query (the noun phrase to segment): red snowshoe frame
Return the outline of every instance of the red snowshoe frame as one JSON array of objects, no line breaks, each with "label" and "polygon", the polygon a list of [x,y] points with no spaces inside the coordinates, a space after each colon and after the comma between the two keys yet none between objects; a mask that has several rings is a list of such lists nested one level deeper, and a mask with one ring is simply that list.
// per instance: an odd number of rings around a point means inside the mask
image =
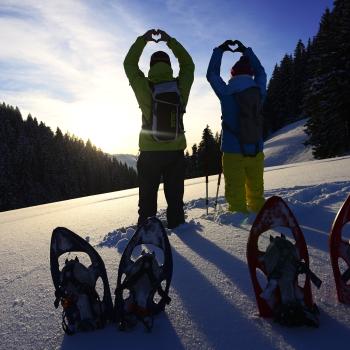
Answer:
[{"label": "red snowshoe frame", "polygon": [[[290,229],[295,239],[295,245],[300,255],[300,259],[304,261],[307,267],[309,267],[309,259],[307,247],[303,234],[292,212],[283,200],[277,196],[273,196],[268,199],[258,214],[251,228],[247,246],[247,260],[257,302],[260,317],[273,317],[273,311],[266,301],[260,295],[263,290],[257,278],[257,269],[261,270],[267,277],[267,273],[261,258],[265,252],[258,250],[258,241],[261,234],[275,227],[286,227]],[[305,305],[310,307],[314,306],[310,282],[310,277],[306,274],[304,286],[299,286],[303,292]],[[274,294],[277,302],[281,296],[278,287]]]},{"label": "red snowshoe frame", "polygon": [[338,299],[340,303],[350,304],[350,286],[343,280],[339,265],[339,258],[342,258],[347,264],[350,269],[350,259],[346,252],[349,248],[350,244],[342,238],[342,232],[343,228],[350,220],[350,194],[339,211],[333,223],[330,235],[329,241],[330,253],[330,257],[333,270],[337,293]]}]

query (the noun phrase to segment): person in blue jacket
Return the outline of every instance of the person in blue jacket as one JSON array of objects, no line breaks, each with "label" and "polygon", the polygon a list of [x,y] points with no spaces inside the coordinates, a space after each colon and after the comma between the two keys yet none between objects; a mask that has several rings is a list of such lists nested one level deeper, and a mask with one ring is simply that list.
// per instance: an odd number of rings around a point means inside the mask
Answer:
[{"label": "person in blue jacket", "polygon": [[[207,79],[220,100],[222,112],[222,138],[221,149],[223,153],[222,159],[225,182],[225,197],[229,205],[228,211],[246,213],[250,211],[258,212],[264,203],[264,185],[263,181],[264,161],[262,130],[261,107],[266,94],[266,72],[251,48],[247,48],[239,41],[228,40],[213,50],[207,72]],[[231,70],[231,77],[227,83],[220,77],[220,71],[222,56],[225,51],[242,52],[240,60],[235,63]],[[245,110],[248,114],[248,123],[241,117]],[[235,50],[230,49],[234,44],[238,46]],[[247,92],[244,100],[242,98],[243,92]],[[256,134],[253,138],[249,136],[252,132]],[[253,117],[250,113],[257,113]],[[241,135],[248,133],[247,137]]]}]

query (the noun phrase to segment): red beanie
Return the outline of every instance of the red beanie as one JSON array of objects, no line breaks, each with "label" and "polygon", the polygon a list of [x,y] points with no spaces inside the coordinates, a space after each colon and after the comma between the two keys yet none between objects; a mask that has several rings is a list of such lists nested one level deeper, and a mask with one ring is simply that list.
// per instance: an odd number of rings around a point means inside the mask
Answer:
[{"label": "red beanie", "polygon": [[245,56],[241,56],[240,60],[236,62],[232,68],[231,69],[231,74],[232,78],[233,76],[245,74],[253,76],[254,74],[253,70],[251,67],[249,60],[249,58]]}]

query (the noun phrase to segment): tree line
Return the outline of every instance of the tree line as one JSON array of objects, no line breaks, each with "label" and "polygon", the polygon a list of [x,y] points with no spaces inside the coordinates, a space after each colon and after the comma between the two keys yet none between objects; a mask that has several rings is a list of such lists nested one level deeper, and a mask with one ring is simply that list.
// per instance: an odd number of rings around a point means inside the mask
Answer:
[{"label": "tree line", "polygon": [[[319,159],[344,155],[350,153],[350,0],[335,0],[333,10],[326,9],[321,19],[318,33],[305,45],[300,39],[297,43],[293,54],[286,54],[275,67],[267,88],[267,94],[263,109],[264,124],[263,129],[265,140],[274,132],[289,124],[307,117],[306,130],[308,137],[305,145],[311,145],[314,157]],[[208,126],[203,132],[201,142],[192,146],[192,154],[186,153],[185,157],[187,165],[186,178],[204,176],[208,171],[208,175],[217,174],[221,166],[220,142],[218,133],[214,135]]]},{"label": "tree line", "polygon": [[265,139],[273,132],[290,123],[307,117],[306,131],[308,138],[306,144],[312,146],[314,156],[319,159],[343,155],[350,152],[350,16],[350,0],[335,0],[333,10],[326,9],[321,19],[318,33],[306,45],[299,39],[293,54],[286,54],[280,63],[276,65],[268,85],[267,96],[263,109],[264,121],[264,133]]},{"label": "tree line", "polygon": [[119,162],[109,155],[96,148],[90,141],[86,142],[68,133],[63,134],[59,128],[54,132],[42,122],[38,123],[37,119],[29,115],[24,121],[18,108],[7,105],[3,102],[0,106],[0,211],[13,209],[102,193],[137,187],[137,174],[135,170]]},{"label": "tree line", "polygon": [[[307,118],[306,131],[308,138],[306,144],[311,145],[315,158],[327,158],[350,153],[350,0],[335,0],[333,11],[327,9],[321,18],[319,30],[316,36],[309,40],[306,46],[299,39],[293,54],[286,54],[275,67],[268,85],[267,94],[263,109],[264,121],[264,139],[268,138],[271,134],[286,125],[301,119]],[[0,211],[12,209],[129,188],[137,186],[137,175],[135,170],[119,162],[93,145],[67,133],[64,136],[59,128],[54,132],[43,123],[38,121],[30,115],[24,121],[18,108],[8,106],[3,103],[0,107]],[[213,134],[208,125],[203,132],[201,141],[185,153],[186,169],[186,178],[217,174],[221,168],[220,137],[218,133]]]},{"label": "tree line", "polygon": [[207,175],[212,175],[217,174],[221,169],[221,155],[220,146],[221,142],[220,135],[216,131],[215,136],[208,125],[203,131],[201,140],[197,146],[196,142],[192,147],[192,152],[191,156],[187,150],[185,153],[186,171],[186,175],[185,175],[187,179],[199,177]]}]

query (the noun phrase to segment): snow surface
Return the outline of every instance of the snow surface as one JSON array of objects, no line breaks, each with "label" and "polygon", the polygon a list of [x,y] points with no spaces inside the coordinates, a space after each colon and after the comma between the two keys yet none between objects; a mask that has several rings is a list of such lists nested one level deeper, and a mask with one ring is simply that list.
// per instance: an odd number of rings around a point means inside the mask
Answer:
[{"label": "snow surface", "polygon": [[[49,247],[52,230],[58,226],[65,226],[91,242],[104,260],[107,269],[112,295],[116,285],[118,265],[124,248],[134,231],[137,215],[138,189],[133,189],[54,203],[0,213],[0,349],[108,349],[326,349],[347,346],[350,334],[350,306],[338,304],[328,251],[328,239],[331,226],[337,212],[350,192],[350,156],[339,158],[269,167],[265,169],[266,198],[277,194],[284,199],[293,211],[301,226],[308,244],[311,269],[324,281],[320,290],[313,288],[314,299],[320,310],[320,328],[286,328],[258,316],[257,309],[246,260],[246,244],[254,215],[246,216],[226,212],[227,205],[223,196],[224,184],[220,186],[218,212],[214,213],[213,205],[217,181],[216,175],[209,178],[210,207],[208,216],[205,209],[205,183],[203,178],[187,180],[185,190],[186,224],[168,232],[173,254],[174,266],[173,278],[170,291],[171,303],[163,314],[156,317],[152,333],[147,333],[141,324],[129,332],[119,332],[113,323],[102,330],[70,336],[65,336],[61,327],[61,311],[54,308],[54,291],[49,266]],[[162,189],[159,191],[159,218],[165,218],[165,201]],[[269,238],[264,236],[259,243],[266,247]],[[348,223],[347,238],[350,233]]]},{"label": "snow surface", "polygon": [[304,146],[303,143],[307,140],[307,136],[304,131],[307,118],[288,125],[275,132],[264,144],[265,162],[265,166],[273,166],[285,164],[309,161],[314,159],[312,152],[311,146]]}]

